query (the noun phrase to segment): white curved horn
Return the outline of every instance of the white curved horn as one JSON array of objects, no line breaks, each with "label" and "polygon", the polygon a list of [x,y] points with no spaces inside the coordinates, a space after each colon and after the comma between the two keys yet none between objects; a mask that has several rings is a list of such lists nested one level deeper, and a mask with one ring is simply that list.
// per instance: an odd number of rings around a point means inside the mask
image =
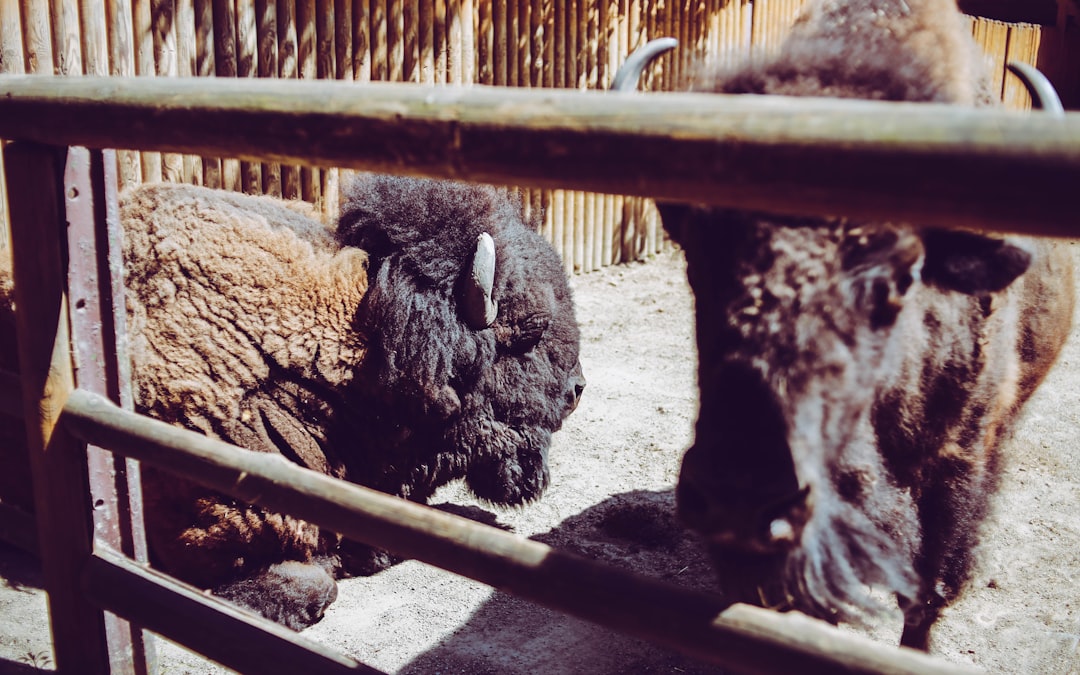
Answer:
[{"label": "white curved horn", "polygon": [[665,37],[651,40],[631,53],[617,71],[610,86],[610,91],[633,91],[636,87],[643,71],[655,58],[677,46],[678,42],[675,38]]},{"label": "white curved horn", "polygon": [[1064,108],[1053,85],[1045,75],[1035,67],[1021,61],[1012,61],[1007,64],[1008,69],[1012,72],[1022,81],[1031,97],[1034,108],[1043,110],[1054,115],[1064,115]]},{"label": "white curved horn", "polygon": [[465,281],[461,300],[464,318],[471,327],[478,330],[489,327],[494,321],[498,312],[498,304],[492,300],[496,262],[494,242],[490,234],[485,232],[479,235],[469,274]]}]

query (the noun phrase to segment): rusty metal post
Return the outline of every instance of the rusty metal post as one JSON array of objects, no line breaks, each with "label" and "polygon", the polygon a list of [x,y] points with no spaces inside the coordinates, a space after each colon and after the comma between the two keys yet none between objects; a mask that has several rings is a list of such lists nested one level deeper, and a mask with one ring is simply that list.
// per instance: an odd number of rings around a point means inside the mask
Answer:
[{"label": "rusty metal post", "polygon": [[66,433],[58,421],[65,403],[74,386],[68,324],[68,302],[64,275],[66,256],[63,173],[65,149],[30,143],[13,143],[4,149],[4,158],[17,312],[17,331],[23,405],[32,474],[41,559],[47,591],[55,661],[59,673],[94,675],[110,671],[104,612],[84,598],[80,577],[92,550],[92,524],[84,444]]},{"label": "rusty metal post", "polygon": [[[116,152],[73,147],[68,150],[64,179],[68,255],[67,282],[71,305],[71,332],[75,386],[107,397],[127,410],[133,410],[123,291],[122,236],[119,219]],[[138,463],[93,445],[87,448],[90,493],[92,498],[95,544],[108,547],[138,561],[147,562],[147,554]],[[112,614],[106,614],[105,623],[112,674],[144,675],[154,671],[152,638],[141,629]]]}]

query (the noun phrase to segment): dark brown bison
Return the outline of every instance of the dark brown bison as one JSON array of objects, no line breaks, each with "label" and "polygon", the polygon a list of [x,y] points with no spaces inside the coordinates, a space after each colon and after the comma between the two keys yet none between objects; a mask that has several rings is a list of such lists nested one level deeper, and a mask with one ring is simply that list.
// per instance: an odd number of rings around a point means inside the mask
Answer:
[{"label": "dark brown bison", "polygon": [[[1049,242],[942,229],[930,223],[856,222],[840,218],[793,217],[677,204],[660,205],[664,226],[685,252],[696,303],[701,405],[694,442],[685,455],[677,491],[680,518],[708,541],[723,593],[731,600],[802,611],[833,622],[866,620],[884,609],[871,597],[871,587],[897,595],[905,616],[902,644],[925,649],[938,612],[960,592],[972,564],[972,551],[996,481],[1000,449],[1024,403],[1055,360],[1070,327],[1074,301],[1072,270],[1067,255]],[[992,103],[980,56],[952,0],[812,0],[777,56],[704,77],[694,88],[719,93],[801,95],[985,105]]]}]

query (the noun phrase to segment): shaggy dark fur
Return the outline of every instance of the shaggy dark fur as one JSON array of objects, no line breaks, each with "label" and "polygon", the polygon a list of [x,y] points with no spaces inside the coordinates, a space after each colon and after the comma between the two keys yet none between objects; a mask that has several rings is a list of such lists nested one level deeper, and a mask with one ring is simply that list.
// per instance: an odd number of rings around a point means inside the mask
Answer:
[{"label": "shaggy dark fur", "polygon": [[[476,496],[495,503],[521,503],[539,497],[549,482],[546,457],[551,435],[575,406],[585,384],[578,359],[579,335],[563,264],[550,245],[522,221],[520,206],[498,188],[447,181],[364,175],[354,181],[345,195],[336,235],[342,245],[360,247],[371,254],[374,273],[360,313],[360,328],[368,338],[369,352],[356,385],[368,402],[360,427],[367,432],[364,447],[378,450],[379,456],[363,456],[351,474],[363,475],[362,481],[416,500],[425,500],[438,485],[462,476]],[[482,231],[494,237],[497,261],[493,297],[501,309],[493,325],[485,330],[470,329],[460,316],[455,298]]]},{"label": "shaggy dark fur", "polygon": [[[925,648],[940,609],[958,594],[969,573],[972,551],[995,484],[999,448],[1024,402],[1052,364],[1070,328],[1074,299],[1068,255],[1046,241],[1003,240],[900,223],[855,223],[840,219],[799,218],[670,204],[660,206],[665,227],[683,246],[696,299],[701,397],[695,442],[684,458],[677,494],[681,519],[708,538],[723,592],[732,600],[799,610],[832,621],[863,621],[881,611],[868,592],[874,586],[896,594],[905,613],[904,645]],[[951,0],[813,0],[776,58],[703,78],[696,88],[723,93],[754,92],[977,104],[987,101],[979,57]]]},{"label": "shaggy dark fur", "polygon": [[[281,454],[303,467],[422,502],[440,485],[462,476],[480,498],[513,506],[540,497],[548,481],[546,457],[551,435],[575,406],[584,384],[578,359],[578,333],[565,273],[553,249],[522,223],[520,206],[493,188],[388,177],[365,177],[345,198],[340,237],[347,243],[372,247],[372,255],[353,245],[341,245],[308,206],[184,185],[144,185],[122,195],[120,213],[124,231],[125,287],[136,405],[139,412],[258,451]],[[155,566],[297,630],[318,620],[336,596],[336,575],[373,573],[390,562],[387,556],[295,518],[273,513],[144,466],[143,476],[148,538]],[[455,286],[469,267],[479,232],[492,234],[499,254],[495,293],[501,309],[492,327],[469,329],[458,316]],[[0,270],[1,326],[11,326],[10,270]]]}]

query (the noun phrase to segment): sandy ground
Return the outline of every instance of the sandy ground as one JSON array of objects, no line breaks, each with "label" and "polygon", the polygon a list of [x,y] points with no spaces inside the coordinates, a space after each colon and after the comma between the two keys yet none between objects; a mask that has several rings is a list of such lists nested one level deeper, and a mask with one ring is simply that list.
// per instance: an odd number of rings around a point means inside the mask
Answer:
[{"label": "sandy ground", "polygon": [[[553,485],[542,501],[521,509],[492,512],[498,523],[525,537],[690,587],[710,588],[712,575],[698,545],[673,521],[673,490],[681,454],[689,443],[696,410],[692,306],[680,255],[668,253],[649,263],[612,268],[573,280],[583,334],[582,361],[589,384],[580,406],[557,436],[551,453]],[[1028,407],[1022,426],[1007,449],[1008,460],[995,514],[985,528],[979,566],[965,596],[946,612],[937,629],[935,652],[954,662],[974,664],[994,673],[1080,674],[1080,416],[1080,341],[1072,340],[1055,371]],[[421,563],[405,562],[371,578],[343,580],[339,597],[323,621],[304,633],[384,671],[395,673],[598,673],[710,673],[719,671],[672,652],[555,613]],[[28,673],[51,668],[45,597],[33,561],[5,547],[0,551],[0,627],[0,673]],[[226,672],[171,645],[160,644],[160,672],[169,674]],[[433,501],[483,508],[456,486],[447,486]],[[896,643],[900,620],[898,616],[871,631],[875,639]]]}]

